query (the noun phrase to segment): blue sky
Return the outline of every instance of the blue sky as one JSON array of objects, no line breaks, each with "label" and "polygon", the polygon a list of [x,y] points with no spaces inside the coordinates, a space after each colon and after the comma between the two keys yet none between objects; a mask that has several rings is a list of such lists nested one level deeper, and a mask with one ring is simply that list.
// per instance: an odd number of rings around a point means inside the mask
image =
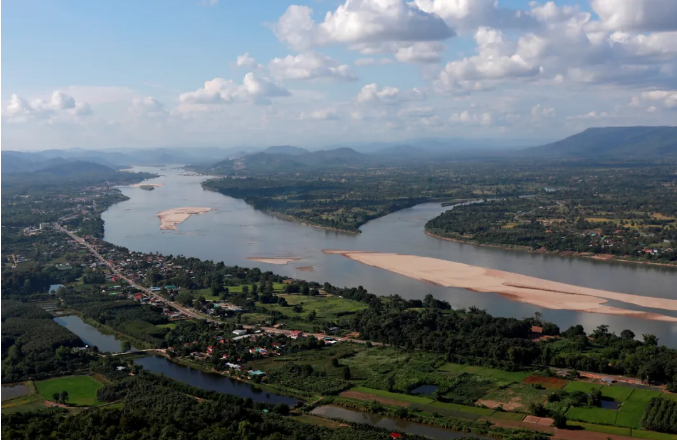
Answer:
[{"label": "blue sky", "polygon": [[2,149],[150,147],[165,146],[260,146],[283,143],[310,146],[348,142],[388,141],[430,137],[513,138],[551,139],[598,125],[676,124],[677,118],[677,3],[672,0],[576,0],[541,2],[518,0],[358,0],[292,1],[282,0],[235,2],[230,0],[94,1],[47,1],[21,0],[3,4]]}]

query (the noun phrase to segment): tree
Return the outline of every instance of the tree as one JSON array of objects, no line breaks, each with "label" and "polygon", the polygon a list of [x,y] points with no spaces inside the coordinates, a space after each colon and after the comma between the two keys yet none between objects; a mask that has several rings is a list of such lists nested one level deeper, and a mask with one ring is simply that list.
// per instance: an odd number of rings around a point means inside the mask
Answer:
[{"label": "tree", "polygon": [[644,344],[648,346],[657,346],[658,344],[658,339],[655,335],[651,334],[643,334],[642,337],[643,335]]},{"label": "tree", "polygon": [[317,315],[316,311],[314,310],[312,310],[308,315],[308,321],[312,322],[316,319]]},{"label": "tree", "polygon": [[132,347],[130,342],[126,341],[123,341],[121,344],[121,350],[122,352],[126,352],[130,351]]},{"label": "tree", "polygon": [[339,366],[339,362],[337,358],[332,358],[332,365],[335,369],[336,368]]},{"label": "tree", "polygon": [[620,337],[625,340],[633,340],[635,337],[635,333],[630,330],[626,329],[621,332]]},{"label": "tree", "polygon": [[351,376],[350,367],[348,366],[344,366],[343,368],[342,375],[344,380],[350,380]]},{"label": "tree", "polygon": [[58,393],[54,393],[52,397],[54,401],[58,403],[60,400],[60,394]]},{"label": "tree", "polygon": [[176,295],[175,300],[181,304],[187,306],[192,306],[193,301],[193,297],[189,292],[183,291]]},{"label": "tree", "polygon": [[66,405],[68,400],[69,400],[69,393],[66,391],[62,391],[60,395],[60,399],[62,404]]},{"label": "tree", "polygon": [[553,420],[553,426],[560,429],[566,428],[567,424],[567,419],[566,415],[562,412],[556,412],[551,415],[551,416]]}]

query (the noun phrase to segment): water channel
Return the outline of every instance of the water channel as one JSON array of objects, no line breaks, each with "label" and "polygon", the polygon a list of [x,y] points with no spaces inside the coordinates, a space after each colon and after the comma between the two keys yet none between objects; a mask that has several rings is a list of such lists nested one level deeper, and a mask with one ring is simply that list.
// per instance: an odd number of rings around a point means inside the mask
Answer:
[{"label": "water channel", "polygon": [[285,403],[291,407],[299,401],[292,397],[285,396],[262,390],[249,384],[216,374],[206,373],[190,367],[177,364],[163,357],[155,357],[151,356],[133,360],[135,363],[142,366],[147,370],[155,373],[162,374],[172,379],[180,381],[192,386],[203,389],[228,394],[236,395],[243,398],[250,398],[255,401],[271,404]]},{"label": "water channel", "polygon": [[95,346],[102,352],[121,352],[121,341],[113,336],[104,334],[94,327],[86,323],[79,317],[74,315],[60,317],[54,318],[54,321],[66,328],[79,337],[86,345]]},{"label": "water channel", "polygon": [[[436,203],[426,203],[385,216],[363,225],[361,234],[349,234],[321,229],[283,220],[253,209],[243,201],[202,189],[200,183],[206,177],[190,175],[178,168],[137,167],[136,170],[162,174],[149,182],[165,184],[153,191],[124,187],[120,190],[131,199],[108,208],[102,216],[105,221],[105,240],[138,251],[190,256],[248,267],[255,266],[284,275],[343,286],[363,286],[372,292],[384,295],[396,293],[407,299],[422,298],[428,293],[448,301],[456,308],[476,306],[496,315],[522,318],[540,312],[563,329],[581,323],[589,332],[602,323],[617,333],[629,327],[636,334],[651,333],[657,335],[663,344],[677,348],[677,324],[633,318],[560,310],[553,310],[511,301],[496,294],[472,292],[462,289],[434,286],[377,268],[364,265],[341,256],[323,254],[321,249],[338,249],[404,253],[444,259],[577,285],[625,293],[677,299],[677,270],[673,268],[538,254],[445,241],[424,235],[424,223],[449,208]],[[188,206],[214,208],[211,212],[190,218],[178,226],[178,231],[162,231],[156,214],[164,210]],[[253,257],[281,257],[286,256],[301,258],[285,266],[249,261]],[[676,316],[677,312],[651,309],[610,301],[609,305]]]},{"label": "water channel", "polygon": [[337,418],[356,423],[370,425],[385,429],[419,435],[441,440],[465,437],[473,437],[481,439],[489,439],[489,437],[478,436],[423,424],[388,417],[370,413],[366,413],[355,410],[332,405],[326,405],[315,408],[312,412],[312,414],[333,418]]}]

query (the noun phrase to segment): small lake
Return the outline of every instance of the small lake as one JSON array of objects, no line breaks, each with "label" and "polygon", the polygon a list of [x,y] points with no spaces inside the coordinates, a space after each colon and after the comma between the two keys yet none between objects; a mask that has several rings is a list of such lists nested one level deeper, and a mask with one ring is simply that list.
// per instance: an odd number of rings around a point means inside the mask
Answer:
[{"label": "small lake", "polygon": [[618,402],[610,400],[603,400],[600,402],[600,406],[602,409],[617,410],[621,407],[621,402]]},{"label": "small lake", "polygon": [[311,413],[316,415],[341,419],[355,423],[366,424],[385,429],[390,430],[425,436],[435,439],[454,439],[464,437],[474,437],[482,439],[490,439],[487,437],[477,436],[473,434],[458,432],[450,430],[412,422],[400,419],[392,418],[331,405],[326,405],[315,408]]},{"label": "small lake", "polygon": [[79,317],[75,315],[54,318],[54,321],[66,328],[78,336],[86,345],[95,346],[102,352],[121,352],[121,341],[113,336],[104,334],[94,327],[86,323]]},{"label": "small lake", "polygon": [[431,394],[436,391],[437,391],[438,387],[437,385],[421,385],[411,391],[411,394],[420,394],[427,395]]},{"label": "small lake", "polygon": [[163,357],[143,357],[145,358],[135,359],[134,363],[142,366],[150,372],[162,374],[172,379],[180,381],[192,386],[203,389],[228,394],[235,395],[244,398],[250,398],[255,401],[271,404],[285,403],[291,407],[299,401],[292,397],[285,396],[262,390],[249,384],[216,374],[205,373],[199,370],[172,362]]},{"label": "small lake", "polygon": [[20,396],[29,394],[29,389],[27,385],[20,383],[17,384],[2,385],[1,390],[1,400],[5,400]]}]

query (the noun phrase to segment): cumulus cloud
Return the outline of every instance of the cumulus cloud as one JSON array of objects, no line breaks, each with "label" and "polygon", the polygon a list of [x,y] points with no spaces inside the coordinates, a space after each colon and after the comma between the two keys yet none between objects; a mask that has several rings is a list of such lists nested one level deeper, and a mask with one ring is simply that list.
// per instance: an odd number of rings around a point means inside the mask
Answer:
[{"label": "cumulus cloud", "polygon": [[166,115],[167,111],[164,104],[151,96],[146,96],[148,97],[134,99],[128,110],[133,116],[145,116],[154,117]]},{"label": "cumulus cloud", "polygon": [[299,117],[300,120],[324,120],[322,121],[331,120],[338,120],[339,118],[337,114],[335,109],[331,108],[327,109],[319,110],[306,113],[307,112],[302,112]]},{"label": "cumulus cloud", "polygon": [[318,24],[311,17],[312,9],[305,6],[291,5],[272,27],[278,39],[296,50],[303,51],[313,47],[341,43],[352,45],[359,50],[362,44],[372,45],[390,42],[408,42],[439,41],[452,37],[455,33],[438,15],[421,10],[417,5],[400,0],[347,0],[334,11],[327,13],[323,21]]},{"label": "cumulus cloud", "polygon": [[236,67],[243,67],[252,70],[257,70],[262,68],[263,66],[257,62],[254,58],[250,56],[248,52],[246,52],[242,55],[239,55],[236,60]]},{"label": "cumulus cloud", "polygon": [[254,73],[250,72],[245,75],[242,84],[236,84],[234,81],[221,78],[216,78],[210,81],[206,81],[204,87],[195,91],[184,93],[179,96],[179,101],[183,104],[224,104],[236,102],[245,102],[266,105],[271,103],[269,98],[274,97],[283,97],[291,95],[288,90],[266,78],[257,77]]},{"label": "cumulus cloud", "polygon": [[305,52],[295,56],[289,55],[283,58],[275,58],[269,63],[268,67],[271,75],[278,80],[324,80],[352,81],[357,79],[349,66],[324,55],[314,52]]},{"label": "cumulus cloud", "polygon": [[77,101],[71,96],[60,91],[54,91],[50,98],[46,100],[38,98],[29,103],[26,99],[22,98],[15,94],[12,94],[10,101],[3,114],[14,122],[22,122],[27,120],[31,117],[45,118],[49,119],[58,118],[64,116],[87,116],[93,114],[89,104],[81,101]]},{"label": "cumulus cloud", "polygon": [[532,119],[551,118],[556,116],[555,109],[551,107],[542,106],[541,104],[537,104],[531,108],[531,113]]},{"label": "cumulus cloud", "polygon": [[421,101],[427,99],[427,93],[423,90],[419,88],[414,88],[408,91],[402,92],[396,87],[386,86],[380,88],[374,83],[363,86],[356,98],[358,103],[372,103],[390,105],[405,101]]},{"label": "cumulus cloud", "polygon": [[442,57],[442,52],[447,48],[444,44],[437,42],[421,42],[398,48],[394,53],[395,58],[400,62],[419,63],[438,63]]},{"label": "cumulus cloud", "polygon": [[602,111],[603,112],[592,111],[591,112],[584,114],[572,116],[567,117],[568,120],[596,120],[606,118],[610,115],[606,112]]},{"label": "cumulus cloud", "polygon": [[668,30],[677,30],[677,2],[673,0],[590,0],[591,7],[599,17],[604,27],[613,30],[663,31]]},{"label": "cumulus cloud", "polygon": [[519,11],[506,8],[500,8],[497,0],[415,0],[414,3],[423,11],[436,14],[443,18],[448,25],[463,32],[472,31],[478,27],[483,26],[506,28],[527,28],[535,25],[532,17]]},{"label": "cumulus cloud", "polygon": [[[667,109],[677,109],[677,90],[653,90],[644,92],[638,97],[634,97],[631,102],[630,106],[639,106],[640,102],[657,102]],[[658,109],[654,105],[654,111]]]}]

